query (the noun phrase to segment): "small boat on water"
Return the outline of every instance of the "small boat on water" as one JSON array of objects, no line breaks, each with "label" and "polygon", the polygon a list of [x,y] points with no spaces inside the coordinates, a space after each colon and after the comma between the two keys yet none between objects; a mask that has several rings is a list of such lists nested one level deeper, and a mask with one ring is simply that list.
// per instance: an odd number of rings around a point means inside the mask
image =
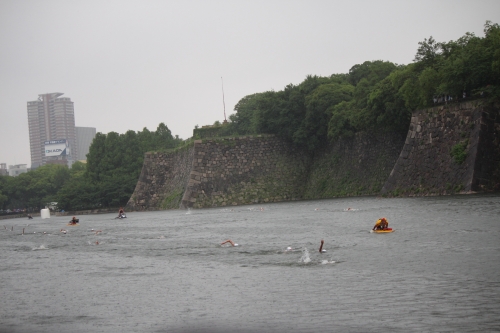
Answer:
[{"label": "small boat on water", "polygon": [[73,219],[69,221],[67,225],[70,226],[75,226],[79,225],[79,219],[73,218]]},{"label": "small boat on water", "polygon": [[381,229],[371,230],[371,232],[376,233],[390,233],[394,231],[392,228],[388,228],[384,229]]}]

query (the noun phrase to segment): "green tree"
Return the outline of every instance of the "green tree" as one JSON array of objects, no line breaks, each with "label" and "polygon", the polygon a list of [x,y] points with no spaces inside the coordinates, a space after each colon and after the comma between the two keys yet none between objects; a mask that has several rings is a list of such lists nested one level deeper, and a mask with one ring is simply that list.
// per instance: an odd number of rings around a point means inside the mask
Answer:
[{"label": "green tree", "polygon": [[359,111],[354,108],[352,102],[346,102],[344,101],[333,107],[332,111],[332,115],[329,121],[328,128],[328,137],[331,141],[335,141],[341,138],[348,138],[353,136],[357,131],[354,118]]},{"label": "green tree", "polygon": [[414,62],[421,64],[423,68],[428,67],[432,67],[436,65],[438,61],[439,56],[442,50],[441,43],[436,42],[431,35],[430,38],[418,43],[419,45],[417,52],[414,59]]},{"label": "green tree", "polygon": [[106,148],[105,143],[106,139],[106,135],[98,132],[94,138],[89,148],[89,152],[87,155],[87,168],[86,168],[90,181],[100,181],[101,177],[105,170],[105,165],[101,164],[106,154]]},{"label": "green tree", "polygon": [[154,145],[155,150],[163,150],[171,148],[175,148],[176,144],[172,135],[171,132],[166,125],[163,122],[159,124],[155,133],[155,147]]},{"label": "green tree", "polygon": [[16,177],[12,177],[5,183],[5,192],[8,199],[7,204],[13,208],[35,208],[44,207],[48,203],[56,200],[57,193],[68,179],[70,178],[69,169],[65,166],[49,164],[38,168],[29,172],[21,174]]},{"label": "green tree", "polygon": [[259,99],[264,97],[264,93],[255,93],[257,94],[248,95],[244,97],[235,105],[234,109],[236,113],[229,116],[230,121],[235,133],[242,135],[248,134],[252,134],[256,132],[256,121],[255,114],[259,107]]},{"label": "green tree", "polygon": [[[106,134],[98,133],[94,139],[89,149],[86,171],[83,176],[76,179],[71,184],[73,188],[78,188],[84,197],[81,201],[90,207],[109,207],[125,205],[132,194],[134,190],[142,168],[144,153],[148,151],[156,151],[174,148],[182,142],[178,137],[174,138],[165,123],[160,123],[155,132],[151,132],[146,128],[137,133],[131,129],[124,134],[113,132]],[[76,206],[68,197],[62,200],[70,206]],[[73,189],[65,189],[64,195],[74,194]],[[90,190],[99,193],[97,197],[91,195]]]},{"label": "green tree", "polygon": [[0,191],[0,208],[2,209],[4,208],[4,204],[8,201],[8,197],[6,195],[2,194],[2,191]]},{"label": "green tree", "polygon": [[333,112],[333,108],[341,102],[346,102],[351,101],[355,87],[347,83],[342,84],[336,83],[329,83],[318,86],[314,91],[307,95],[305,101],[306,113],[300,128],[294,135],[296,141],[305,142],[309,149],[314,149],[322,143],[327,141],[328,125]]},{"label": "green tree", "polygon": [[394,64],[387,61],[378,60],[376,61],[366,61],[362,64],[357,64],[351,67],[349,71],[348,81],[353,85],[356,86],[360,83],[361,80],[365,79],[367,85],[372,86],[386,77],[393,71],[398,67]]},{"label": "green tree", "polygon": [[7,188],[7,184],[10,178],[13,178],[6,175],[0,175],[0,209],[6,209],[6,204],[8,203],[9,199],[6,193]]}]

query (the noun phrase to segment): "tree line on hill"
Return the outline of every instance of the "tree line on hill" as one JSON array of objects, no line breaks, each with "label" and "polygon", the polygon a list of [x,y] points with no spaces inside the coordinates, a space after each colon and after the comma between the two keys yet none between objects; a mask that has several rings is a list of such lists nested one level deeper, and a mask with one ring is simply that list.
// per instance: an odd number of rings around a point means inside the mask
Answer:
[{"label": "tree line on hill", "polygon": [[58,209],[71,210],[78,210],[125,206],[134,190],[141,171],[145,151],[162,151],[175,148],[184,141],[177,136],[173,137],[169,129],[164,123],[160,123],[156,131],[150,131],[146,128],[138,132],[130,130],[123,134],[112,132],[107,134],[97,133],[90,147],[87,156],[87,163],[76,162],[70,167],[52,164],[48,164],[15,177],[7,176],[0,176],[0,209],[26,209],[30,211],[37,211],[51,202],[57,202]]},{"label": "tree line on hill", "polygon": [[461,101],[465,98],[484,98],[493,103],[500,99],[500,26],[487,21],[484,27],[484,37],[478,37],[471,33],[467,33],[456,41],[437,42],[431,37],[420,42],[413,63],[406,65],[399,65],[386,61],[368,61],[353,66],[347,74],[334,74],[328,77],[308,76],[298,85],[289,84],[282,91],[268,91],[245,96],[235,106],[236,113],[230,116],[230,123],[220,127],[219,135],[273,134],[312,150],[326,142],[353,136],[357,132],[373,132],[377,131],[406,132],[408,128],[412,111],[432,106],[437,103]]},{"label": "tree line on hill", "polygon": [[[377,60],[354,65],[347,74],[334,74],[328,77],[308,76],[298,85],[290,84],[280,91],[268,91],[245,96],[237,103],[228,123],[223,125],[216,121],[217,135],[273,134],[314,151],[324,143],[350,137],[359,132],[388,131],[406,133],[413,110],[429,107],[438,103],[459,101],[463,99],[480,97],[490,103],[498,103],[500,99],[500,26],[487,21],[484,27],[484,37],[478,37],[471,33],[467,33],[456,41],[437,42],[431,37],[420,42],[413,63],[406,65],[398,65],[387,61]],[[47,165],[16,177],[0,176],[0,208],[39,208],[50,202],[58,202],[58,207],[65,210],[74,210],[124,206],[133,192],[142,168],[144,152],[174,149],[185,142],[177,137],[173,137],[167,126],[162,122],[154,133],[145,128],[140,132],[129,131],[124,134],[112,132],[106,134],[98,133],[91,144],[86,164],[76,162],[71,169],[57,165]],[[206,133],[215,133],[212,128],[208,128]]]}]

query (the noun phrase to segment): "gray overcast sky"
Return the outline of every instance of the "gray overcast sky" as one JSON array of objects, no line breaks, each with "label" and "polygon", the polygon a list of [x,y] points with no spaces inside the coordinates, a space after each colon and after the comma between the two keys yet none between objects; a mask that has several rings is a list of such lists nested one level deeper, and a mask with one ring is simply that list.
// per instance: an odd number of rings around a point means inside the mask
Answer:
[{"label": "gray overcast sky", "polygon": [[482,37],[485,20],[500,24],[500,0],[343,1],[327,0],[206,1],[130,0],[0,0],[0,163],[31,165],[26,103],[37,99],[41,93],[62,92],[74,102],[76,126],[94,127],[101,133],[139,131],[146,127],[152,131],[163,121],[173,133],[184,139],[189,138],[195,125],[207,125],[224,119],[221,85],[223,76],[227,117],[231,114],[236,103],[246,95],[271,90],[282,90],[288,83],[299,84],[308,74],[326,76],[336,73],[347,73],[353,65],[369,60],[385,60],[400,64],[411,64],[420,41],[432,35],[438,41],[456,40],[468,31]]}]

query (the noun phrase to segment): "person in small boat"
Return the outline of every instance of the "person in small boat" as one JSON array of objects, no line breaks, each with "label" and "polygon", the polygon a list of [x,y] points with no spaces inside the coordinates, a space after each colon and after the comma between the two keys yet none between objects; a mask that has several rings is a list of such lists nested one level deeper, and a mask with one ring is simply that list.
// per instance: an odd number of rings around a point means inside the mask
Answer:
[{"label": "person in small boat", "polygon": [[231,240],[229,239],[225,241],[220,244],[221,245],[225,245],[223,244],[229,243],[233,246],[237,246],[239,245],[235,243]]},{"label": "person in small boat", "polygon": [[381,217],[383,218],[378,219],[372,230],[384,230],[388,228],[388,222],[386,218],[385,217]]},{"label": "person in small boat", "polygon": [[73,217],[69,222],[71,224],[75,224],[79,223],[79,219],[75,219],[77,218],[74,216]]},{"label": "person in small boat", "polygon": [[120,207],[118,217],[122,217],[123,214],[124,216],[124,212],[123,207]]}]

